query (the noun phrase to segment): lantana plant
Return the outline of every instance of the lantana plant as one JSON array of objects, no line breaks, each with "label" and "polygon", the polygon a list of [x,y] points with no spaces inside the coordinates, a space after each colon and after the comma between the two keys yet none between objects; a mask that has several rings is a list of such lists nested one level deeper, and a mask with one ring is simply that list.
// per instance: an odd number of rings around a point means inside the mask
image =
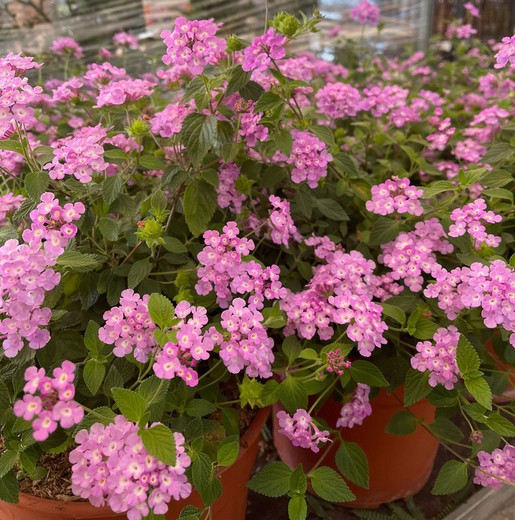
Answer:
[{"label": "lantana plant", "polygon": [[[201,494],[205,509],[188,508],[188,518],[205,518],[221,491],[220,470],[234,462],[240,449],[240,414],[280,402],[278,434],[320,455],[320,464],[306,474],[278,462],[264,468],[248,486],[274,496],[290,494],[292,520],[305,518],[307,481],[321,498],[341,503],[355,498],[345,480],[368,487],[368,462],[358,445],[348,450],[344,433],[373,414],[373,399],[381,388],[390,393],[402,387],[405,408],[425,398],[438,407],[436,421],[426,424],[406,409],[392,419],[387,431],[402,436],[421,424],[458,457],[444,465],[433,490],[437,495],[459,491],[471,476],[476,483],[494,487],[515,482],[513,404],[499,398],[511,385],[507,368],[515,359],[515,279],[513,191],[515,126],[513,120],[514,37],[486,46],[456,22],[452,31],[453,60],[443,62],[437,51],[419,52],[405,58],[357,57],[353,70],[306,53],[294,54],[291,43],[318,28],[319,16],[298,18],[282,12],[251,42],[224,33],[215,21],[178,19],[162,36],[165,51],[160,69],[132,78],[108,49],[100,49],[101,62],[83,65],[80,45],[69,37],[56,41],[49,50],[67,65],[63,76],[35,84],[42,65],[37,59],[11,53],[0,60],[0,289],[0,395],[3,453],[0,459],[0,499],[16,502],[18,479],[44,480],[43,454],[69,454],[72,493],[96,506],[107,506],[132,520],[165,514],[171,501],[188,498],[194,488]],[[331,425],[316,414],[327,398],[341,402],[340,419]],[[367,2],[351,16],[361,23],[378,24],[378,10]],[[323,465],[323,453],[337,442],[342,448],[337,459],[340,473]],[[139,47],[133,36],[117,33],[113,41],[123,53]],[[461,414],[468,428],[464,435],[450,419]]]}]

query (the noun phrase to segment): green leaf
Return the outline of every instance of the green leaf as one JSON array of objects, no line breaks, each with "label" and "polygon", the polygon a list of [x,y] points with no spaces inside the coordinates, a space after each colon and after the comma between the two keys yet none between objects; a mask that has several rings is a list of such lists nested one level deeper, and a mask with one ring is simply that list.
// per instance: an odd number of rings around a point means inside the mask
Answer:
[{"label": "green leaf", "polygon": [[491,189],[484,190],[481,194],[486,195],[491,198],[495,198],[499,199],[508,200],[512,202],[513,204],[513,192],[507,189],[503,188],[489,188]]},{"label": "green leaf", "polygon": [[413,414],[406,410],[402,410],[394,415],[390,420],[385,430],[388,433],[395,435],[405,435],[415,432],[418,422],[418,420]]},{"label": "green leaf", "polygon": [[185,409],[186,413],[192,417],[201,417],[212,413],[216,410],[216,406],[211,402],[204,399],[192,399],[187,405]]},{"label": "green leaf", "polygon": [[456,460],[450,460],[444,464],[438,475],[431,493],[438,495],[445,495],[454,493],[462,489],[466,484],[468,480],[468,467],[466,462],[460,462]]},{"label": "green leaf", "polygon": [[288,512],[289,520],[305,520],[307,517],[307,503],[304,495],[294,494],[290,499],[288,503]]},{"label": "green leaf", "polygon": [[369,487],[369,469],[367,457],[361,447],[356,443],[342,441],[338,450],[335,456],[335,462],[342,475],[359,486],[368,489]]},{"label": "green leaf", "polygon": [[[285,154],[286,156],[290,156],[292,147],[292,138],[291,133],[287,130],[283,129],[273,135],[273,140],[278,150]],[[273,185],[269,182],[262,184],[267,186]],[[283,173],[283,170],[279,170],[280,173]]]},{"label": "green leaf", "polygon": [[145,258],[138,261],[131,265],[130,271],[129,271],[127,284],[129,289],[133,289],[137,287],[148,276],[152,270],[153,264],[149,258]]},{"label": "green leaf", "polygon": [[14,473],[10,472],[0,478],[0,500],[10,503],[17,504],[19,501],[18,492],[18,482]]},{"label": "green leaf", "polygon": [[139,161],[140,166],[145,169],[152,170],[162,170],[166,168],[166,164],[160,159],[152,155],[143,155]]},{"label": "green leaf", "polygon": [[389,242],[395,239],[399,232],[399,224],[395,221],[384,218],[380,218],[374,222],[370,231],[370,238],[368,242],[370,246],[375,246]]},{"label": "green leaf", "polygon": [[489,410],[492,410],[492,393],[490,388],[488,384],[482,375],[475,377],[469,377],[463,380],[467,389],[477,402]]},{"label": "green leaf", "polygon": [[175,466],[176,462],[176,451],[175,438],[173,432],[161,423],[150,428],[140,428],[138,434],[141,438],[144,446],[149,453],[160,461],[170,466]]},{"label": "green leaf", "polygon": [[493,165],[499,164],[509,160],[512,156],[514,152],[512,147],[509,143],[505,142],[498,142],[500,143],[493,144],[484,156],[482,157],[481,162],[487,163]]},{"label": "green leaf", "polygon": [[100,326],[94,321],[90,320],[87,326],[84,337],[84,342],[86,347],[90,353],[94,357],[98,357],[104,345],[102,341],[99,338],[98,333]]},{"label": "green leaf", "polygon": [[421,316],[416,322],[413,333],[412,334],[415,338],[423,340],[432,339],[434,335],[438,329],[438,325],[430,320],[425,318]]},{"label": "green leaf", "polygon": [[101,233],[107,240],[112,241],[117,241],[119,236],[120,227],[119,222],[111,218],[104,217],[98,222],[98,227]]},{"label": "green leaf", "polygon": [[289,365],[291,365],[299,355],[302,350],[302,346],[296,336],[292,335],[285,338],[282,345],[282,349],[288,360]]},{"label": "green leaf", "polygon": [[111,205],[118,197],[121,191],[122,187],[122,180],[119,174],[112,176],[105,179],[102,185],[102,195],[103,199],[106,204]]},{"label": "green leaf", "polygon": [[174,237],[163,237],[164,243],[163,245],[166,250],[173,253],[180,254],[187,253],[188,251],[185,245],[176,238]]},{"label": "green leaf", "polygon": [[93,409],[93,411],[87,414],[81,422],[75,429],[75,433],[83,429],[89,430],[93,424],[100,423],[106,425],[112,423],[116,415],[110,408],[104,406]]},{"label": "green leaf", "polygon": [[500,413],[495,412],[490,414],[486,420],[486,425],[501,436],[515,437],[515,425],[509,420],[499,414]]},{"label": "green leaf", "polygon": [[0,150],[7,150],[19,153],[21,155],[23,155],[23,149],[21,143],[17,141],[13,140],[0,140]]},{"label": "green leaf", "polygon": [[250,80],[244,87],[239,90],[240,94],[244,99],[248,101],[248,100],[257,101],[264,91],[264,90],[259,84],[254,81]]},{"label": "green leaf", "polygon": [[201,517],[203,513],[202,510],[190,505],[181,510],[178,520],[201,520]]},{"label": "green leaf", "polygon": [[213,473],[213,467],[212,462],[208,454],[202,452],[198,453],[194,452],[192,455],[192,482],[194,487],[199,491],[207,486],[212,477]]},{"label": "green leaf", "polygon": [[47,189],[50,181],[47,171],[35,172],[31,171],[26,175],[25,180],[25,188],[30,198],[36,201],[39,201],[41,196]]},{"label": "green leaf", "polygon": [[349,217],[341,205],[336,201],[332,199],[326,198],[320,199],[315,199],[316,206],[322,214],[326,217],[331,220],[338,221],[348,221]]},{"label": "green leaf", "polygon": [[85,272],[90,271],[96,268],[99,264],[96,256],[92,254],[85,254],[74,251],[66,251],[57,258],[56,264],[62,267],[67,267],[72,269],[77,272]]},{"label": "green leaf", "polygon": [[0,244],[4,244],[7,240],[13,239],[17,239],[18,237],[18,233],[15,227],[9,224],[3,224],[0,228]]},{"label": "green leaf", "polygon": [[263,326],[270,328],[279,328],[283,327],[286,323],[286,316],[285,312],[280,309],[279,305],[276,304],[272,307],[263,309],[262,313],[263,317]]},{"label": "green leaf", "polygon": [[463,438],[463,433],[455,424],[445,417],[439,415],[434,422],[428,425],[429,429],[438,437],[445,441],[460,442]]},{"label": "green leaf", "polygon": [[252,112],[256,113],[263,112],[267,110],[272,110],[279,106],[281,106],[284,102],[282,98],[276,94],[272,92],[265,92],[259,99],[256,103]]},{"label": "green leaf", "polygon": [[300,380],[290,375],[288,375],[285,380],[281,382],[277,390],[277,395],[284,406],[289,413],[293,413],[298,409],[306,409],[308,404],[308,395],[304,383]]},{"label": "green leaf", "polygon": [[429,371],[421,372],[411,367],[406,374],[404,393],[404,406],[408,407],[418,402],[425,397],[431,392],[432,388],[429,384]]},{"label": "green leaf", "polygon": [[137,393],[128,389],[122,388],[112,388],[112,394],[117,406],[123,415],[130,421],[137,423],[142,419],[145,413],[145,401],[143,397]]},{"label": "green leaf", "polygon": [[248,482],[247,487],[253,491],[269,497],[279,497],[287,494],[290,487],[290,478],[292,474],[292,470],[283,462],[273,462],[262,469]]},{"label": "green leaf", "polygon": [[196,179],[186,188],[184,199],[184,214],[188,227],[193,235],[198,236],[206,230],[217,208],[217,194],[215,188],[210,184],[202,180]]},{"label": "green leaf", "polygon": [[326,143],[330,148],[335,146],[335,141],[333,132],[331,128],[327,126],[317,125],[313,125],[309,127],[308,131],[312,133],[319,139]]},{"label": "green leaf", "polygon": [[95,359],[91,359],[85,364],[83,372],[83,377],[87,387],[94,396],[97,393],[104,379],[106,372],[106,366]]},{"label": "green leaf", "polygon": [[325,500],[332,502],[346,502],[354,500],[357,497],[352,493],[343,479],[336,471],[328,467],[320,467],[309,473],[309,476],[313,489],[318,496]]},{"label": "green leaf", "polygon": [[460,334],[456,354],[456,361],[461,374],[466,379],[470,373],[475,374],[479,370],[481,362],[478,354],[473,346],[463,334]]},{"label": "green leaf", "polygon": [[496,169],[491,172],[487,173],[482,177],[481,182],[482,185],[490,187],[500,187],[504,186],[513,182],[513,174],[506,170]]},{"label": "green leaf", "polygon": [[432,183],[428,186],[423,188],[424,193],[423,196],[424,199],[429,199],[433,198],[437,195],[447,191],[451,191],[455,192],[456,188],[453,183],[449,181],[445,181],[441,180],[442,181],[437,181]]},{"label": "green leaf", "polygon": [[126,160],[130,157],[127,153],[122,150],[118,148],[113,148],[115,149],[106,150],[104,153],[104,157],[110,159],[117,159]]},{"label": "green leaf", "polygon": [[182,143],[185,147],[185,151],[189,154],[191,161],[194,166],[199,166],[214,142],[216,130],[216,117],[197,113],[192,113],[184,119],[180,134],[182,139]]},{"label": "green leaf", "polygon": [[169,299],[163,295],[156,293],[152,293],[148,302],[148,309],[150,316],[156,325],[162,329],[173,326],[175,314],[173,305]]},{"label": "green leaf", "polygon": [[362,383],[377,387],[385,387],[389,385],[388,381],[386,380],[378,367],[370,362],[362,360],[353,361],[349,369],[352,379],[358,383]]},{"label": "green leaf", "polygon": [[4,451],[0,457],[0,478],[4,477],[14,466],[17,462],[18,458],[18,454],[16,451],[8,449],[9,450]]},{"label": "green leaf", "polygon": [[238,456],[240,448],[240,440],[238,435],[231,435],[222,441],[219,446],[217,452],[217,461],[220,466],[231,466],[236,460]]},{"label": "green leaf", "polygon": [[236,65],[232,71],[230,78],[227,85],[226,91],[226,95],[236,92],[240,90],[247,84],[250,79],[251,73],[249,72],[243,71],[241,65]]},{"label": "green leaf", "polygon": [[291,494],[292,493],[303,495],[306,493],[307,487],[307,478],[305,474],[301,463],[295,469],[292,474],[290,478],[290,482],[289,486]]},{"label": "green leaf", "polygon": [[396,306],[390,304],[384,303],[379,304],[383,307],[383,314],[388,317],[392,318],[398,323],[402,325],[406,322],[406,315],[402,309]]},{"label": "green leaf", "polygon": [[336,168],[340,171],[351,177],[358,177],[359,173],[353,158],[349,155],[343,152],[339,152],[333,155],[333,163]]}]

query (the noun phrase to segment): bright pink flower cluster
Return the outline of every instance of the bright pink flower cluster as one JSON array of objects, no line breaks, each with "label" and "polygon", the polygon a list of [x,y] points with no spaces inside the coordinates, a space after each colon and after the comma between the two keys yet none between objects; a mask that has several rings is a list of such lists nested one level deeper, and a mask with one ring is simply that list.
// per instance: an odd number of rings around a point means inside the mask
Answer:
[{"label": "bright pink flower cluster", "polygon": [[45,293],[55,288],[60,280],[60,274],[48,267],[55,264],[55,257],[40,249],[40,244],[21,244],[16,240],[9,240],[0,247],[0,293],[3,297],[0,301],[0,331],[0,336],[5,355],[9,357],[15,357],[23,348],[23,339],[27,341],[29,348],[38,349],[46,345],[50,339],[49,331],[41,328],[49,324],[51,316],[51,309],[42,306],[45,297]]},{"label": "bright pink flower cluster", "polygon": [[280,301],[281,309],[287,313],[288,322],[284,330],[285,335],[298,334],[302,338],[310,339],[317,333],[322,340],[330,339],[334,335],[333,323],[348,324],[346,335],[355,342],[361,355],[369,357],[374,349],[386,343],[383,333],[388,328],[382,320],[382,307],[372,301],[379,281],[373,273],[375,266],[373,261],[365,259],[361,253],[354,251],[347,253],[337,251],[327,258],[328,263],[315,268],[313,277],[304,290],[298,293],[288,292]]},{"label": "bright pink flower cluster", "polygon": [[98,334],[101,341],[109,345],[114,345],[113,354],[118,357],[123,357],[132,353],[135,359],[142,363],[146,362],[156,346],[154,335],[155,325],[150,317],[148,310],[149,295],[140,296],[131,289],[126,289],[121,294],[119,306],[114,307],[104,313],[105,325],[99,329]]},{"label": "bright pink flower cluster", "polygon": [[487,149],[477,141],[474,139],[468,138],[458,142],[455,147],[454,151],[452,152],[455,156],[457,158],[469,163],[478,163],[485,154]]},{"label": "bright pink flower cluster", "polygon": [[486,233],[486,229],[482,222],[491,223],[497,223],[502,221],[502,217],[496,214],[492,211],[486,211],[487,206],[484,199],[476,199],[475,201],[465,205],[463,208],[457,208],[452,211],[450,218],[454,223],[449,228],[449,236],[454,237],[458,237],[468,233],[471,237],[475,239],[475,246],[478,250],[483,243],[491,247],[496,247],[501,243],[501,238],[492,234]]},{"label": "bright pink flower cluster", "polygon": [[380,15],[380,9],[375,5],[371,3],[367,0],[360,0],[362,1],[353,8],[350,15],[352,19],[362,25],[366,25],[377,26],[379,21]]},{"label": "bright pink flower cluster", "polygon": [[337,246],[328,236],[317,236],[313,235],[303,242],[309,246],[314,248],[314,253],[318,258],[323,259],[328,259],[338,248],[341,249],[341,246]]},{"label": "bright pink flower cluster", "polygon": [[419,200],[423,194],[423,190],[411,185],[409,178],[400,178],[394,175],[391,179],[387,179],[384,183],[371,187],[372,200],[366,202],[366,209],[371,212],[381,215],[387,215],[396,212],[400,214],[406,213],[418,216],[422,215],[423,209]]},{"label": "bright pink flower cluster", "polygon": [[227,45],[225,40],[216,36],[219,25],[214,22],[213,19],[205,20],[197,20],[189,21],[183,17],[176,18],[173,31],[166,30],[161,33],[161,37],[167,47],[166,53],[161,60],[167,65],[173,65],[184,66],[194,74],[201,74],[207,64],[214,64],[223,56]]},{"label": "bright pink flower cluster", "polygon": [[55,89],[54,89],[52,94],[54,101],[63,103],[67,103],[71,101],[79,101],[82,96],[80,90],[83,86],[83,80],[80,78],[72,78],[64,82]]},{"label": "bright pink flower cluster", "polygon": [[477,30],[469,24],[456,24],[452,23],[447,27],[446,34],[446,38],[452,38],[454,37],[462,39],[469,39],[477,33]]},{"label": "bright pink flower cluster", "polygon": [[372,414],[372,408],[369,400],[370,386],[360,383],[358,383],[356,388],[351,397],[350,400],[343,405],[340,411],[340,416],[337,421],[336,428],[351,428],[357,425],[359,426],[363,424],[364,419]]},{"label": "bright pink flower cluster", "polygon": [[456,352],[460,334],[455,326],[450,326],[447,328],[439,328],[433,337],[434,344],[429,341],[418,342],[416,346],[418,353],[411,358],[411,366],[421,372],[429,371],[429,384],[434,388],[437,384],[441,384],[448,390],[452,390],[455,384],[458,380],[459,371],[456,362]]},{"label": "bright pink flower cluster", "polygon": [[328,164],[332,160],[332,156],[327,150],[327,145],[310,132],[306,131],[292,130],[293,141],[292,150],[287,162],[293,166],[291,177],[293,182],[298,184],[306,180],[310,188],[316,188],[320,179],[326,177]]},{"label": "bright pink flower cluster", "polygon": [[82,48],[79,44],[74,38],[70,37],[63,37],[57,39],[53,41],[52,45],[50,46],[50,50],[56,55],[60,56],[64,56],[68,55],[77,58],[81,58],[84,56],[84,52]]},{"label": "bright pink flower cluster", "polygon": [[113,81],[107,84],[99,86],[99,93],[97,97],[95,108],[99,108],[103,106],[110,106],[121,105],[127,102],[133,102],[152,94],[155,84],[145,79],[127,79],[125,80]]},{"label": "bright pink flower cluster", "polygon": [[88,500],[96,507],[109,506],[115,513],[127,513],[128,520],[139,520],[148,516],[151,510],[156,515],[165,514],[168,510],[168,503],[172,500],[186,499],[191,493],[192,489],[184,472],[192,463],[184,448],[184,436],[180,433],[174,433],[176,452],[176,462],[174,466],[169,466],[161,462],[147,452],[138,433],[139,427],[119,414],[110,425],[105,426],[100,423],[93,424],[89,432],[85,429],[78,432],[74,441],[79,445],[69,454],[69,459],[72,464],[72,490],[74,494]]},{"label": "bright pink flower cluster", "polygon": [[[25,161],[24,157],[20,154],[16,152],[9,150],[0,150],[0,170],[3,174],[8,171],[11,177],[17,177],[22,170]],[[0,121],[0,126],[2,124]]]},{"label": "bright pink flower cluster", "polygon": [[418,222],[413,231],[402,233],[394,240],[381,246],[382,252],[378,257],[379,261],[391,269],[391,275],[394,280],[402,280],[411,291],[417,292],[421,290],[424,279],[421,273],[432,274],[436,268],[440,267],[436,259],[436,253],[447,254],[451,253],[454,248],[446,239],[444,229],[437,219],[433,218],[423,222]]},{"label": "bright pink flower cluster", "polygon": [[331,373],[335,373],[339,376],[343,375],[345,369],[351,367],[351,362],[345,359],[345,357],[342,353],[341,349],[336,349],[328,352],[327,355],[327,366],[326,370]]},{"label": "bright pink flower cluster", "polygon": [[262,326],[263,318],[262,313],[248,305],[242,298],[235,298],[227,310],[223,311],[221,324],[224,330],[229,333],[229,337],[222,342],[220,350],[220,356],[230,373],[238,373],[245,368],[246,374],[250,377],[268,378],[272,376],[271,365],[274,360],[273,350],[274,341],[268,337],[266,329]]},{"label": "bright pink flower cluster", "polygon": [[33,246],[39,247],[42,245],[47,252],[55,258],[64,252],[64,249],[68,243],[77,233],[77,227],[73,222],[79,220],[85,211],[85,205],[81,202],[73,203],[66,203],[62,208],[52,192],[46,192],[41,195],[41,201],[35,209],[30,212],[31,226],[23,231],[22,236],[23,240]]},{"label": "bright pink flower cluster", "polygon": [[99,125],[94,127],[88,126],[74,132],[73,136],[69,136],[51,143],[54,150],[54,159],[43,167],[48,170],[50,178],[55,179],[62,179],[67,175],[72,175],[78,180],[83,183],[87,183],[91,181],[94,174],[99,174],[103,172],[108,168],[109,164],[103,160],[104,149],[102,145],[106,138],[106,130]]},{"label": "bright pink flower cluster", "polygon": [[262,142],[267,140],[269,133],[268,129],[265,125],[258,124],[264,113],[254,113],[251,108],[240,115],[240,122],[239,135],[245,139],[246,144],[250,147],[254,147],[258,141]]},{"label": "bright pink flower cluster", "polygon": [[88,81],[91,86],[96,86],[109,83],[111,81],[117,81],[128,78],[125,69],[117,67],[107,62],[100,64],[93,63],[88,65],[88,69],[83,78]]},{"label": "bright pink flower cluster", "polygon": [[36,441],[44,441],[57,429],[58,423],[63,428],[67,429],[81,422],[84,416],[84,409],[73,399],[75,394],[75,387],[73,383],[75,375],[75,365],[69,361],[63,361],[61,367],[53,369],[53,377],[48,377],[44,368],[30,367],[26,369],[24,376],[26,383],[24,387],[25,396],[14,404],[14,413],[17,417],[21,417],[27,421],[32,421],[33,436]]},{"label": "bright pink flower cluster", "polygon": [[3,226],[7,224],[7,216],[17,210],[25,198],[21,195],[14,196],[12,192],[5,195],[0,196],[0,226]]},{"label": "bright pink flower cluster", "polygon": [[355,116],[360,109],[361,96],[358,90],[350,85],[339,82],[328,84],[317,92],[315,96],[317,100],[317,108],[319,112],[327,116],[331,119],[337,119],[349,116]]},{"label": "bright pink flower cluster", "polygon": [[135,35],[122,31],[121,32],[115,33],[112,39],[114,45],[122,47],[126,47],[134,50],[139,48],[138,38]]},{"label": "bright pink flower cluster", "polygon": [[463,309],[481,308],[481,315],[486,326],[493,329],[500,326],[512,333],[510,337],[510,344],[515,347],[515,275],[515,271],[502,260],[494,260],[488,266],[475,261],[470,267],[456,268],[450,271],[441,268],[433,273],[435,283],[428,285],[424,292],[425,296],[429,298],[438,298],[438,305],[446,314],[449,319],[454,320]]},{"label": "bright pink flower cluster", "polygon": [[286,52],[284,45],[286,41],[286,37],[278,33],[277,34],[271,26],[266,33],[253,39],[250,45],[244,49],[244,60],[242,65],[243,71],[267,71],[272,60],[277,60],[281,59],[285,56]]},{"label": "bright pink flower cluster", "polygon": [[278,420],[280,428],[278,432],[284,435],[292,442],[293,446],[309,449],[315,453],[320,452],[319,444],[328,442],[332,442],[329,437],[330,433],[326,430],[321,430],[317,427],[312,418],[306,410],[302,409],[298,409],[291,417],[287,412],[283,411],[278,412],[276,416]]},{"label": "bright pink flower cluster", "polygon": [[404,89],[397,85],[387,85],[383,87],[375,86],[363,89],[364,97],[361,104],[361,109],[368,111],[376,117],[378,117],[389,112],[393,109],[403,107],[407,105],[407,100],[409,93],[408,89]]},{"label": "bright pink flower cluster", "polygon": [[427,141],[430,143],[429,150],[436,150],[443,151],[449,140],[453,136],[455,132],[455,128],[451,126],[450,118],[446,118],[439,122],[437,132],[431,134],[426,137]]},{"label": "bright pink flower cluster", "polygon": [[500,49],[495,56],[496,62],[494,68],[498,69],[503,68],[508,64],[511,69],[515,68],[515,35],[509,37],[504,37],[502,40],[502,45]]},{"label": "bright pink flower cluster", "polygon": [[288,248],[290,240],[300,241],[301,237],[294,223],[290,213],[290,204],[287,200],[281,199],[277,196],[271,195],[269,198],[272,208],[268,221],[268,225],[271,239],[275,244],[281,244]]},{"label": "bright pink flower cluster", "polygon": [[479,451],[477,455],[479,463],[479,467],[475,469],[474,479],[474,483],[494,489],[500,489],[504,484],[500,479],[510,482],[515,483],[515,447],[511,445],[507,444],[501,449],[495,449],[491,454],[484,451]]},{"label": "bright pink flower cluster", "polygon": [[243,203],[248,197],[244,194],[239,192],[235,184],[240,174],[240,169],[238,165],[234,163],[227,163],[221,162],[218,172],[219,183],[217,189],[218,196],[217,201],[220,208],[227,208],[231,211],[238,214],[242,213],[242,207]]},{"label": "bright pink flower cluster", "polygon": [[466,2],[463,6],[471,15],[472,16],[478,18],[480,17],[480,12],[478,8],[471,2],[469,1],[470,2]]},{"label": "bright pink flower cluster", "polygon": [[172,327],[176,332],[176,344],[169,342],[165,344],[162,350],[157,353],[153,369],[157,377],[164,379],[171,379],[177,376],[183,380],[188,386],[193,387],[198,384],[198,375],[194,368],[197,362],[208,359],[214,347],[222,342],[222,335],[213,327],[204,333],[201,328],[208,323],[207,310],[202,306],[195,307],[190,305],[186,300],[179,302],[175,309],[175,316],[180,319],[179,323]]},{"label": "bright pink flower cluster", "polygon": [[164,138],[168,138],[180,132],[181,130],[184,119],[193,111],[189,104],[177,103],[166,105],[162,111],[156,112],[154,116],[150,121],[152,132],[159,135]]}]

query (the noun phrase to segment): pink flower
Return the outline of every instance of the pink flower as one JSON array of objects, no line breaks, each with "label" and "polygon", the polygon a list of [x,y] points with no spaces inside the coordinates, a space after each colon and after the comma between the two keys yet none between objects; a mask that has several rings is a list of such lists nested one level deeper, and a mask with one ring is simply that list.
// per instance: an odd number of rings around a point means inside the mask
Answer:
[{"label": "pink flower", "polygon": [[240,174],[240,168],[234,163],[229,163],[221,162],[218,173],[219,181],[217,189],[218,196],[217,201],[220,208],[227,208],[234,213],[240,214],[242,212],[243,204],[247,198],[245,194],[238,191],[235,183]]},{"label": "pink flower", "polygon": [[361,96],[358,90],[350,85],[339,82],[328,84],[317,92],[315,96],[317,100],[317,107],[319,112],[327,116],[331,119],[337,119],[349,116],[355,116],[360,109],[361,100]]},{"label": "pink flower", "polygon": [[356,425],[362,425],[365,418],[372,414],[372,408],[369,401],[370,387],[369,385],[358,383],[356,388],[349,401],[343,405],[340,411],[340,416],[336,424],[336,428],[351,428]]},{"label": "pink flower", "polygon": [[264,71],[268,69],[272,60],[278,60],[284,57],[286,53],[284,46],[286,41],[286,37],[277,33],[271,26],[266,33],[253,39],[250,45],[244,49],[244,61],[242,67],[244,71]]},{"label": "pink flower", "polygon": [[272,241],[277,244],[281,244],[288,248],[290,240],[300,241],[301,237],[297,230],[290,213],[290,203],[271,194],[269,200],[273,208],[268,219],[268,225]]},{"label": "pink flower", "polygon": [[500,479],[510,482],[515,482],[515,447],[511,445],[507,444],[501,449],[495,449],[491,454],[484,451],[479,451],[477,457],[480,465],[475,470],[474,479],[474,483],[494,489],[498,489],[502,487],[504,483]]},{"label": "pink flower", "polygon": [[50,48],[53,53],[59,56],[63,56],[68,55],[72,56],[76,58],[81,58],[84,56],[84,52],[82,48],[74,38],[70,37],[62,37],[54,40]]},{"label": "pink flower", "polygon": [[470,2],[466,2],[463,6],[473,17],[480,18],[480,12],[478,8],[471,2],[469,1]]},{"label": "pink flower", "polygon": [[515,34],[511,37],[504,37],[502,40],[502,45],[500,49],[495,56],[496,62],[493,68],[499,69],[504,67],[509,64],[509,68],[515,68]]},{"label": "pink flower", "polygon": [[113,42],[116,46],[125,47],[129,48],[134,50],[139,48],[138,38],[136,36],[126,32],[122,31],[114,34],[113,38]]},{"label": "pink flower", "polygon": [[159,135],[164,138],[168,138],[180,132],[184,119],[192,112],[192,108],[188,104],[176,103],[167,105],[162,111],[156,112],[154,116],[150,121],[152,132]]},{"label": "pink flower", "polygon": [[284,411],[281,411],[276,414],[280,426],[279,433],[290,439],[293,445],[307,449],[309,449],[315,453],[320,452],[319,444],[328,442],[332,442],[329,437],[329,431],[325,430],[320,430],[316,425],[310,415],[304,409],[298,409],[292,417]]},{"label": "pink flower", "polygon": [[351,18],[355,21],[362,25],[366,25],[377,26],[379,21],[380,15],[380,9],[376,6],[367,0],[361,0],[351,11]]},{"label": "pink flower", "polygon": [[372,199],[366,202],[366,209],[371,212],[381,215],[387,215],[396,212],[400,214],[405,213],[418,216],[422,215],[423,209],[419,200],[423,194],[423,190],[411,185],[409,178],[401,178],[394,176],[383,183],[371,187]]}]

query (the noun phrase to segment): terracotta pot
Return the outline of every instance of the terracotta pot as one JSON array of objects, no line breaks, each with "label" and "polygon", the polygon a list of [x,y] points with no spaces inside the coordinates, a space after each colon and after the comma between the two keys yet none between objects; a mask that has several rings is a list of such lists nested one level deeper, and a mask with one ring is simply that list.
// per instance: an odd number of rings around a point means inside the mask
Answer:
[{"label": "terracotta pot", "polygon": [[[246,485],[256,458],[261,431],[269,414],[269,409],[261,409],[257,414],[247,430],[242,437],[240,453],[235,463],[231,466],[222,470],[220,475],[223,486],[223,494],[212,507],[213,520],[244,520],[246,515],[248,489]],[[65,502],[48,500],[21,493],[19,504],[11,504],[0,501],[0,520],[99,520],[126,519],[126,514],[113,513],[109,508],[95,508],[88,502]],[[177,520],[182,509],[188,505],[203,507],[200,497],[195,491],[189,499],[177,502],[171,501],[166,520]]]},{"label": "terracotta pot", "polygon": [[[402,390],[398,390],[391,395],[387,394],[385,390],[381,390],[377,397],[371,401],[373,411],[372,415],[365,419],[363,425],[341,430],[344,440],[359,444],[368,457],[370,476],[370,486],[368,490],[348,483],[357,499],[340,505],[347,507],[360,508],[375,508],[382,504],[414,495],[425,485],[431,473],[439,442],[420,426],[410,435],[399,436],[386,433],[385,428],[393,415],[404,409],[402,405]],[[291,442],[283,435],[278,433],[279,428],[276,414],[280,409],[276,404],[273,410],[274,420],[274,443],[281,459],[294,469],[300,462],[306,472],[313,467],[320,455],[305,449],[292,446]],[[341,404],[334,400],[328,400],[317,415],[322,418],[330,425],[334,426],[339,416]],[[428,422],[433,422],[435,415],[435,408],[425,399],[408,408],[418,417],[424,418]],[[336,443],[322,464],[337,469],[334,457],[338,446]]]}]

